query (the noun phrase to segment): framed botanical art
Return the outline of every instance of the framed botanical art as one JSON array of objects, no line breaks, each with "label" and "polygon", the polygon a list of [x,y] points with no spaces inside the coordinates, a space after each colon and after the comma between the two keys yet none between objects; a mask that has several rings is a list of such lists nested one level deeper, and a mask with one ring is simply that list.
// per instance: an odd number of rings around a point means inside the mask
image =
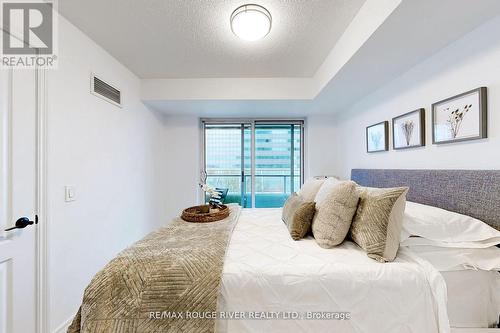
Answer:
[{"label": "framed botanical art", "polygon": [[383,122],[379,123],[366,127],[366,132],[367,152],[370,153],[374,152],[387,151],[389,144],[389,128],[388,130],[389,124],[388,120]]},{"label": "framed botanical art", "polygon": [[425,146],[425,109],[421,108],[399,116],[392,119],[393,143],[393,148],[396,150]]},{"label": "framed botanical art", "polygon": [[486,138],[487,136],[487,91],[486,87],[481,87],[441,101],[432,104],[432,120],[433,144],[447,143]]}]

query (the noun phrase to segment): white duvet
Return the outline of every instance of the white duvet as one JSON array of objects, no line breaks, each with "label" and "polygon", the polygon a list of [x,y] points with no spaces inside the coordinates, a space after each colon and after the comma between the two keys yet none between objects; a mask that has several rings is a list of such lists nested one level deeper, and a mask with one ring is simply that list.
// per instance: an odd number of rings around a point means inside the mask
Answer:
[{"label": "white duvet", "polygon": [[[446,285],[441,275],[426,261],[419,258],[406,249],[401,249],[394,263],[379,263],[367,257],[365,253],[353,243],[347,242],[332,249],[321,249],[312,238],[293,242],[281,218],[281,209],[244,209],[236,226],[229,245],[223,271],[219,310],[230,315],[237,313],[240,319],[218,320],[217,332],[342,332],[425,333],[450,332],[446,307]],[[310,320],[308,315],[338,317],[346,313],[350,316],[347,320],[332,319]]]}]

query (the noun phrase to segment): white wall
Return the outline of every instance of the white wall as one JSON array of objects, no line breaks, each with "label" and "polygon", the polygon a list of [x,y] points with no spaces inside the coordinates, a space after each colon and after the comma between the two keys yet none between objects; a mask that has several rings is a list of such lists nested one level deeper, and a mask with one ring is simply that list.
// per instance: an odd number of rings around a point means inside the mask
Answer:
[{"label": "white wall", "polygon": [[200,121],[198,117],[192,116],[170,116],[166,118],[167,136],[165,140],[165,148],[168,152],[168,158],[169,162],[164,170],[168,179],[168,184],[169,198],[166,204],[167,215],[170,219],[179,215],[184,208],[198,204],[199,199],[198,184],[200,180],[200,158],[201,154],[200,149]]},{"label": "white wall", "polygon": [[[48,218],[47,222],[49,247],[50,332],[54,332],[75,314],[81,301],[84,289],[95,273],[120,251],[153,229],[167,222],[167,192],[165,173],[167,158],[165,143],[167,136],[164,118],[147,109],[140,101],[140,80],[97,45],[64,19],[60,17],[59,36],[59,67],[48,74]],[[123,108],[119,108],[95,96],[90,93],[90,72],[94,72],[123,89]],[[64,185],[76,185],[77,200],[69,203],[64,201]]]},{"label": "white wall", "polygon": [[306,121],[305,138],[305,179],[316,176],[336,176],[335,164],[336,158],[333,148],[335,143],[335,120],[332,116],[320,115],[315,116],[309,116]]},{"label": "white wall", "polygon": [[[500,169],[500,33],[500,16],[486,23],[416,66],[397,79],[362,100],[352,107],[336,117],[335,125],[330,130],[335,133],[335,150],[329,153],[335,158],[334,172],[343,177],[349,177],[351,168],[410,168],[469,169]],[[488,87],[488,139],[443,145],[432,145],[431,114],[430,106],[434,102],[482,86]],[[366,126],[385,120],[391,121],[393,117],[422,107],[426,109],[426,147],[400,151],[393,151],[391,138],[391,150],[387,152],[367,154],[365,144],[365,130]],[[330,142],[325,141],[323,145],[324,151],[331,147]],[[316,157],[312,164],[320,163]]]}]

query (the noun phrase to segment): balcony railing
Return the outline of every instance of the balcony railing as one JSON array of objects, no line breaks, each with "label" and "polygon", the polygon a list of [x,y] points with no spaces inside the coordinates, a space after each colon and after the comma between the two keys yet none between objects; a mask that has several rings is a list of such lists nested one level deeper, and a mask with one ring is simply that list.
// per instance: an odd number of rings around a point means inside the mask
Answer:
[{"label": "balcony railing", "polygon": [[[282,207],[289,195],[300,188],[300,175],[293,176],[293,186],[291,182],[292,176],[290,175],[260,174],[255,176],[255,208],[261,208]],[[251,182],[252,177],[246,174],[243,182],[240,175],[216,174],[218,175],[208,175],[207,182],[209,186],[229,189],[225,202],[228,203],[237,203],[247,208],[252,207]]]}]

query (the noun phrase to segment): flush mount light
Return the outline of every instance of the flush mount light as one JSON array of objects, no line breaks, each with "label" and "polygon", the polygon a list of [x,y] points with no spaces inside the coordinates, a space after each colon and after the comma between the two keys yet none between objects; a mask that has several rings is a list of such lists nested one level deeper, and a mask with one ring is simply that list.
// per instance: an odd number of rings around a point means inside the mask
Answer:
[{"label": "flush mount light", "polygon": [[263,38],[270,32],[272,20],[271,15],[267,9],[259,5],[253,4],[247,4],[239,7],[234,10],[230,18],[231,29],[235,35],[242,39],[249,41],[255,41]]}]

